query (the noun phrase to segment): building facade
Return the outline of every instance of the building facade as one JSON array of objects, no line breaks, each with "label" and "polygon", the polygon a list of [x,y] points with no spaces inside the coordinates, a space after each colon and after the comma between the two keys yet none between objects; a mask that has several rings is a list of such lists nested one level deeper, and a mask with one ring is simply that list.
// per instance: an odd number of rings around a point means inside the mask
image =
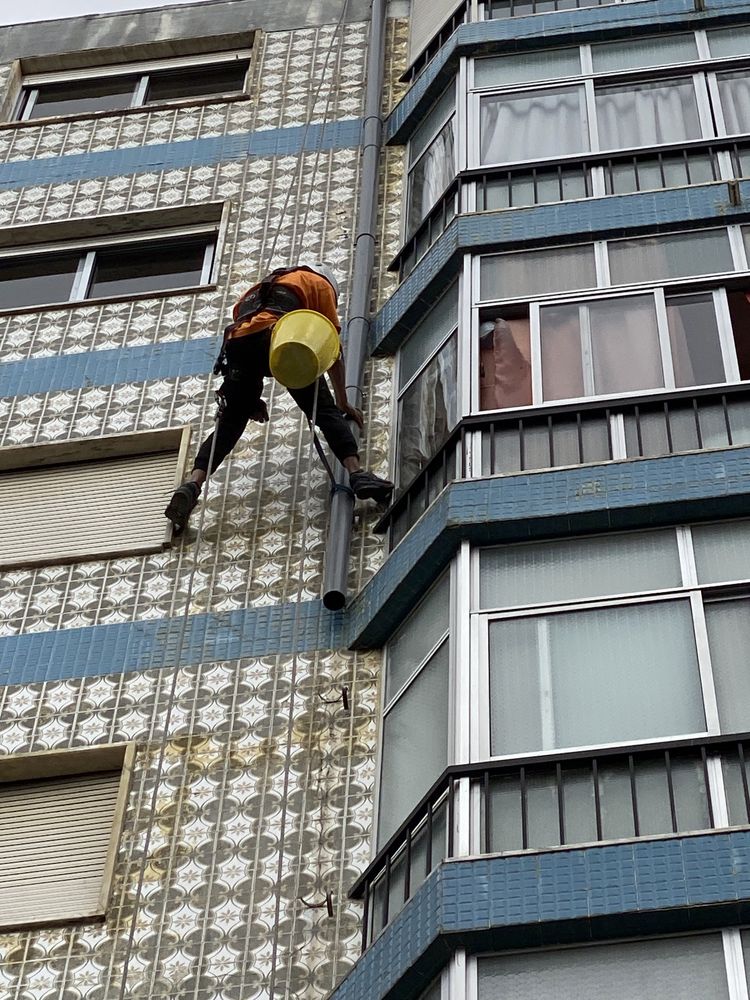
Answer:
[{"label": "building facade", "polygon": [[[697,996],[747,1000],[750,969],[750,792],[745,760],[750,722],[750,509],[750,5],[719,0],[632,0],[587,6],[556,0],[391,3],[383,12],[383,133],[375,233],[360,230],[367,60],[380,35],[360,0],[310,5],[214,0],[185,7],[0,28],[0,932],[0,994],[18,1000],[321,998],[463,1000]],[[214,415],[212,363],[231,303],[262,270],[301,258],[328,260],[342,283],[342,314],[358,280],[354,249],[366,236],[375,242],[362,449],[369,465],[397,480],[389,510],[359,504],[352,525],[347,608],[332,613],[323,606],[330,490],[299,412],[281,388],[268,386],[271,424],[251,426],[212,484],[185,538],[170,538],[160,512]]]}]

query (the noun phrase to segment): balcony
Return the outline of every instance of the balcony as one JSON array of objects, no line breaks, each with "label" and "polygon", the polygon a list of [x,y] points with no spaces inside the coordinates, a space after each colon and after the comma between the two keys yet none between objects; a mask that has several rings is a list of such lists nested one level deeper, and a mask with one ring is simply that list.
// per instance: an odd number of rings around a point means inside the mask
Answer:
[{"label": "balcony", "polygon": [[364,901],[362,950],[372,942],[403,907],[434,868],[446,858],[581,847],[586,844],[656,838],[750,824],[750,796],[747,767],[750,734],[687,739],[630,747],[553,754],[533,761],[523,758],[449,767],[383,847],[353,887],[350,896]]},{"label": "balcony", "polygon": [[390,544],[393,549],[450,482],[469,477],[472,467],[476,477],[507,475],[628,459],[649,458],[708,449],[727,448],[750,443],[750,384],[740,384],[646,395],[615,402],[589,402],[503,412],[495,411],[463,418],[435,456],[399,494],[375,527],[380,532],[390,531]]}]

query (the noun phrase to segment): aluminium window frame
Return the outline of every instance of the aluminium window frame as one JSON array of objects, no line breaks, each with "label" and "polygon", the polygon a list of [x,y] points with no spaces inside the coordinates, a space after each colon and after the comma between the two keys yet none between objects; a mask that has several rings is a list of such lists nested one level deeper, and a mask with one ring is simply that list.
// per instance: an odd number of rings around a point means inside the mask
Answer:
[{"label": "aluminium window frame", "polygon": [[[173,101],[149,103],[145,101],[151,74],[173,70],[176,72],[198,66],[213,66],[218,63],[227,63],[252,60],[253,48],[218,51],[187,56],[135,61],[136,62],[25,75],[21,82],[21,88],[11,120],[19,122],[43,122],[49,119],[65,118],[92,113],[118,114],[127,109],[99,109],[95,112],[72,112],[68,115],[50,115],[32,119],[30,115],[38,97],[39,89],[45,85],[92,81],[101,78],[138,77],[131,98],[130,108],[140,107],[146,110],[159,107]],[[228,92],[234,94],[246,93],[250,76],[251,65],[248,65],[241,90]],[[188,103],[206,98],[197,96],[180,99],[180,103]],[[217,94],[204,96],[218,99],[225,95]]]},{"label": "aluminium window frame", "polygon": [[[59,308],[73,304],[88,302],[94,303],[120,299],[129,299],[182,293],[210,286],[215,279],[219,261],[219,247],[226,223],[226,211],[222,211],[222,218],[214,222],[200,223],[156,229],[149,231],[131,232],[78,239],[0,248],[0,267],[4,261],[29,260],[49,255],[79,252],[80,256],[68,299],[58,302],[42,302],[24,306],[0,307],[0,315]],[[111,250],[120,247],[147,246],[192,237],[206,237],[199,283],[144,292],[117,293],[100,296],[87,296],[91,285],[97,250]]]},{"label": "aluminium window frame", "polygon": [[[461,152],[465,130],[462,126],[460,113],[463,106],[460,96],[461,92],[460,81],[463,73],[459,72],[454,78],[440,93],[429,109],[422,117],[422,123],[436,110],[448,90],[453,87],[453,108],[444,116],[438,117],[436,126],[431,131],[431,137],[417,157],[412,160],[413,140],[409,140],[405,153],[405,177],[403,187],[400,241],[401,246],[414,236],[427,217],[434,206],[443,196],[458,175]],[[410,224],[409,211],[413,175],[419,163],[426,157],[442,131],[451,121],[453,122],[454,142],[454,153],[453,176],[427,212],[416,224]]]},{"label": "aluminium window frame", "polygon": [[[598,597],[575,598],[502,608],[481,608],[479,594],[481,546],[472,549],[472,575],[471,616],[477,620],[472,634],[480,646],[475,646],[469,662],[473,670],[473,691],[472,718],[476,720],[477,738],[473,760],[487,762],[498,762],[523,758],[536,762],[564,751],[595,752],[599,750],[637,745],[646,748],[651,744],[709,735],[722,735],[704,609],[706,603],[722,599],[729,590],[740,599],[750,597],[750,571],[745,579],[699,584],[697,578],[691,523],[674,526],[682,585],[628,593],[616,593]],[[649,603],[662,603],[689,600],[706,725],[702,732],[635,740],[617,740],[610,742],[508,754],[491,754],[490,749],[490,671],[489,628],[493,621],[542,618],[548,615],[610,607],[626,607]],[[747,518],[715,522],[720,524],[747,523]],[[585,537],[610,537],[615,533],[607,532]],[[538,545],[538,541],[519,544]],[[661,527],[650,531],[664,531]]]}]

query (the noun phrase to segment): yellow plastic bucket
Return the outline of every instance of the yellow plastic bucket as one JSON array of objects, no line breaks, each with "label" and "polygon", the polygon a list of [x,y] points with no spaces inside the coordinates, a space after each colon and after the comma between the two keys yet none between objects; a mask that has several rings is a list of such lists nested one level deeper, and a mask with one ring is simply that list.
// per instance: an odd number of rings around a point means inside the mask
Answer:
[{"label": "yellow plastic bucket", "polygon": [[278,320],[272,332],[270,354],[270,369],[274,377],[287,388],[296,389],[310,385],[329,369],[339,356],[340,348],[339,336],[335,327],[326,317],[313,310],[302,309],[288,312]]}]

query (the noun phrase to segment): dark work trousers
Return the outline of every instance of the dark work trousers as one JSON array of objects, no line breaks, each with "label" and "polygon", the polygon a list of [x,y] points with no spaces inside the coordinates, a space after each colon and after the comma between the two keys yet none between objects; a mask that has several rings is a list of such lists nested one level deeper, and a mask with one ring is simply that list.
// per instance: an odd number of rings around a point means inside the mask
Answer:
[{"label": "dark work trousers", "polygon": [[[234,447],[244,431],[251,415],[258,407],[265,377],[270,377],[269,358],[271,329],[226,342],[226,375],[220,391],[225,404],[216,429],[217,437],[211,472],[215,470]],[[334,454],[342,462],[346,458],[358,455],[357,444],[346,418],[336,405],[325,378],[321,376],[319,383],[316,422]],[[300,389],[289,389],[290,394],[308,418],[312,418],[315,396],[315,383]],[[213,432],[202,442],[194,463],[194,468],[207,471],[213,439]]]}]

